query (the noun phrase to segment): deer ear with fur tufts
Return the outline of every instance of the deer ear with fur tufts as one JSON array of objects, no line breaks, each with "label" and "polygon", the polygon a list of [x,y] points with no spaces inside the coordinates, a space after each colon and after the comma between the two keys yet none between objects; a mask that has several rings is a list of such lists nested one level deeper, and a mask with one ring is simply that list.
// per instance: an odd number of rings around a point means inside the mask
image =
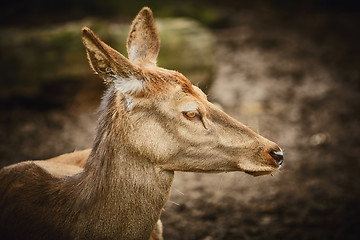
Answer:
[{"label": "deer ear with fur tufts", "polygon": [[156,27],[152,12],[148,7],[144,7],[138,14],[133,21],[131,26],[127,40],[127,48],[129,60],[143,65],[146,64],[156,65],[156,62],[160,47],[160,39]]},{"label": "deer ear with fur tufts", "polygon": [[82,30],[82,38],[84,46],[85,46],[89,62],[90,65],[96,74],[97,74],[107,83],[113,83],[118,91],[124,94],[133,94],[143,89],[145,85],[145,81],[142,79],[141,70],[137,66],[133,64],[125,57],[117,51],[112,48],[99,39],[92,31],[91,29],[84,27]]}]

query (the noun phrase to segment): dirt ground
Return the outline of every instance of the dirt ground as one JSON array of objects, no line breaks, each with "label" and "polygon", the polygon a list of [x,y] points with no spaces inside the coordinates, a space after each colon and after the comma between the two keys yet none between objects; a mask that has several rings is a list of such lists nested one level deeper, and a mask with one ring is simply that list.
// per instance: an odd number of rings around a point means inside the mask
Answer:
[{"label": "dirt ground", "polygon": [[[215,81],[209,92],[209,98],[223,107],[229,114],[280,145],[285,153],[285,162],[280,171],[268,176],[254,177],[241,173],[208,174],[176,173],[171,195],[162,216],[165,239],[302,239],[336,239],[347,240],[360,238],[360,158],[360,127],[359,123],[360,101],[359,37],[356,33],[359,17],[355,15],[308,14],[287,19],[278,16],[245,12],[236,14],[229,27],[213,30],[217,43],[217,61]],[[26,99],[16,98],[1,103],[0,114],[0,166],[27,159],[43,159],[66,152],[91,147],[95,126],[96,110],[103,88],[100,81],[92,79],[78,84],[65,83],[60,86],[44,86],[44,96],[39,99]]]}]

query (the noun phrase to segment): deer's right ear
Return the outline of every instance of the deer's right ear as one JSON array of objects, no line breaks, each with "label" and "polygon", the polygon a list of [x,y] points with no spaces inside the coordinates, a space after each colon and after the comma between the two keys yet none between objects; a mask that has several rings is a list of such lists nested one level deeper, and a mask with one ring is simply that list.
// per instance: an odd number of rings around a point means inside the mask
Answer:
[{"label": "deer's right ear", "polygon": [[82,30],[82,37],[83,43],[86,49],[87,54],[90,66],[91,66],[95,73],[99,75],[106,83],[114,83],[117,89],[124,94],[126,93],[130,94],[139,91],[144,88],[145,82],[141,78],[141,72],[139,68],[131,63],[129,60],[117,51],[112,48],[99,39],[89,28],[85,27]]},{"label": "deer's right ear", "polygon": [[138,14],[133,21],[132,25],[129,32],[127,40],[127,46],[128,56],[130,61],[135,62],[139,61],[147,64],[156,65],[156,62],[160,47],[160,41],[158,33],[156,26],[151,9],[145,6]]}]

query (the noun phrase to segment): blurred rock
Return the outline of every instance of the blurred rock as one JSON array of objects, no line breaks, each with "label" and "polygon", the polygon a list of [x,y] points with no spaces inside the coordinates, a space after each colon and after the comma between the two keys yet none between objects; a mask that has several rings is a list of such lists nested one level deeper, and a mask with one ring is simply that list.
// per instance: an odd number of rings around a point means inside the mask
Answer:
[{"label": "blurred rock", "polygon": [[325,144],[329,142],[330,140],[330,134],[328,133],[324,133],[320,132],[322,133],[317,133],[311,136],[309,140],[310,144],[313,146],[317,146]]},{"label": "blurred rock", "polygon": [[[88,26],[105,42],[127,56],[125,45],[130,23],[123,24],[92,19],[88,19],[76,22],[71,22],[59,25],[42,28],[23,29],[17,28],[0,29],[0,68],[2,75],[0,86],[0,98],[7,98],[15,95],[31,97],[40,94],[42,85],[68,81],[79,81],[93,78],[93,74],[87,62],[85,50],[81,41],[80,30],[83,26]],[[205,90],[211,85],[213,73],[214,57],[213,37],[208,30],[195,21],[187,19],[180,18],[178,19],[161,19],[157,21],[158,28],[161,40],[161,48],[158,61],[159,66],[179,71],[189,78],[192,82]]]},{"label": "blurred rock", "polygon": [[213,80],[213,73],[215,62],[214,38],[208,30],[195,21],[183,18],[179,18],[175,19],[164,19],[157,22],[159,32],[160,32],[161,45],[159,57],[157,65],[170,69],[176,70],[184,74],[193,84],[198,86],[205,91],[209,89]]}]

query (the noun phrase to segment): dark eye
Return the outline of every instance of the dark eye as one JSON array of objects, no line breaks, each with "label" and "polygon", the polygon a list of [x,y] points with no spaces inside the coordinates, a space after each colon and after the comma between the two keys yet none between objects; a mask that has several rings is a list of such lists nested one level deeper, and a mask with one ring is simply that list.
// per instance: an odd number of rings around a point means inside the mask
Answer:
[{"label": "dark eye", "polygon": [[186,111],[188,112],[183,112],[184,117],[185,117],[190,120],[195,119],[200,117],[198,113],[196,112],[190,111]]}]

